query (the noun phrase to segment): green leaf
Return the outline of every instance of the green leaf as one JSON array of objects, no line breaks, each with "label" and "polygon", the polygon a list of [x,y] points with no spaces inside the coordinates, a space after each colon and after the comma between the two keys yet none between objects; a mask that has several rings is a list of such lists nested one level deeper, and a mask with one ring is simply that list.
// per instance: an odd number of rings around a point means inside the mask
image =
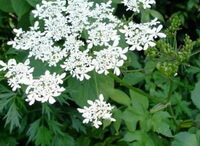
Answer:
[{"label": "green leaf", "polygon": [[115,131],[118,133],[119,130],[122,122],[122,116],[123,114],[121,110],[117,109],[114,113],[113,117],[115,117],[113,118],[117,120],[113,123],[113,124]]},{"label": "green leaf", "polygon": [[49,120],[50,120],[52,112],[51,105],[50,107],[48,103],[43,103],[42,106],[42,114],[45,115],[46,114]]},{"label": "green leaf", "polygon": [[[140,103],[136,101],[132,101],[132,106],[128,107],[123,113],[122,117],[125,122],[126,125],[129,131],[133,131],[132,132],[136,130],[136,126],[139,121],[140,121],[141,126],[142,124],[141,128],[148,131],[149,127],[148,127],[145,125],[147,120],[148,116],[148,112],[144,109]],[[145,126],[145,129],[144,127]]]},{"label": "green leaf", "polygon": [[[20,123],[19,119],[20,121],[21,116],[19,112],[19,110],[14,101],[13,102],[9,107],[8,111],[4,118],[5,120],[6,118],[6,122],[5,125],[10,124],[10,131],[11,133],[14,127],[19,127],[19,128],[21,127]],[[18,98],[16,97],[15,97],[13,98]]]},{"label": "green leaf", "polygon": [[112,0],[112,2],[118,4],[122,3],[122,0]]},{"label": "green leaf", "polygon": [[191,95],[192,101],[197,108],[200,109],[200,81],[197,83],[196,84],[194,89],[191,93]]},{"label": "green leaf", "polygon": [[48,125],[51,131],[55,132],[53,133],[55,134],[64,136],[64,134],[61,129],[62,128],[62,124],[61,124],[57,121],[54,119],[55,120],[50,119],[52,120],[48,120]]},{"label": "green leaf", "polygon": [[120,104],[128,106],[130,105],[131,101],[127,94],[120,90],[116,89],[111,89],[113,90],[110,90],[108,94],[110,98]]},{"label": "green leaf", "polygon": [[173,142],[172,141],[172,146],[199,146],[199,143],[195,134],[192,134],[188,132],[182,132],[178,133],[176,136],[175,134],[175,138]]},{"label": "green leaf", "polygon": [[34,7],[38,4],[41,3],[42,0],[26,0],[30,5]]},{"label": "green leaf", "polygon": [[147,134],[147,133],[140,131],[133,131],[135,132],[130,132],[126,133],[123,139],[123,140],[129,142],[133,142],[129,145],[134,146],[155,146],[154,142],[153,141],[150,136],[150,135]]},{"label": "green leaf", "polygon": [[59,135],[56,135],[53,140],[51,146],[75,146],[75,143],[74,138],[69,135],[65,133],[63,136]]},{"label": "green leaf", "polygon": [[4,11],[5,12],[14,12],[11,2],[11,0],[0,0],[0,10]]},{"label": "green leaf", "polygon": [[90,75],[92,76],[90,80],[88,80],[80,81],[74,78],[71,78],[68,80],[69,90],[70,93],[72,98],[78,105],[82,107],[86,105],[87,105],[87,100],[94,100],[98,98],[99,98],[99,94],[103,94],[105,98],[107,95],[108,97],[108,92],[113,89],[114,85],[114,83],[113,79],[108,76],[100,75],[99,75],[95,73],[95,75]]},{"label": "green leaf", "polygon": [[127,53],[128,61],[128,65],[134,68],[138,69],[142,68],[142,66],[139,61],[138,56],[137,57],[136,53],[130,51]]},{"label": "green leaf", "polygon": [[155,18],[159,18],[157,19],[163,22],[165,22],[163,15],[159,12],[155,10],[151,9],[147,10],[149,11],[149,14]]},{"label": "green leaf", "polygon": [[167,112],[161,111],[159,111],[155,113],[150,120],[151,123],[153,127],[153,130],[157,132],[158,133],[163,134],[163,135],[168,137],[172,137],[172,135],[169,124],[165,121],[167,121],[167,118],[171,117],[170,116]]},{"label": "green leaf", "polygon": [[36,139],[36,135],[40,125],[41,119],[39,119],[37,120],[31,124],[27,132],[27,134],[29,137],[28,142],[33,141],[37,140]]},{"label": "green leaf", "polygon": [[12,1],[12,5],[15,13],[17,14],[19,20],[26,12],[28,12],[31,8],[31,6],[24,0],[10,0]]},{"label": "green leaf", "polygon": [[136,130],[136,126],[139,120],[139,116],[134,114],[134,109],[133,109],[130,107],[126,109],[123,113],[122,117],[125,122],[126,126],[127,126],[128,130],[134,132]]},{"label": "green leaf", "polygon": [[139,93],[132,90],[130,90],[130,93],[131,99],[138,102],[142,105],[144,109],[148,109],[149,105],[148,97],[144,96],[145,95],[139,94]]},{"label": "green leaf", "polygon": [[136,73],[129,73],[124,76],[123,80],[127,82],[132,85],[134,85],[144,80],[145,76],[143,73],[139,72],[134,72]]},{"label": "green leaf", "polygon": [[145,64],[145,68],[144,69],[146,74],[149,74],[153,72],[156,66],[155,62],[151,61],[149,61]]},{"label": "green leaf", "polygon": [[151,21],[150,20],[150,15],[148,10],[141,10],[141,22],[144,23]]},{"label": "green leaf", "polygon": [[88,137],[84,137],[83,135],[79,137],[76,141],[76,146],[90,146],[91,139]]},{"label": "green leaf", "polygon": [[82,122],[79,122],[81,121],[73,116],[70,116],[72,123],[73,128],[76,129],[77,132],[82,132],[86,133],[86,129],[83,125]]},{"label": "green leaf", "polygon": [[45,127],[44,126],[40,126],[42,127],[39,127],[37,133],[36,132],[36,137],[35,144],[38,145],[47,146],[45,145],[50,145],[51,141],[53,137],[52,136],[52,132]]}]

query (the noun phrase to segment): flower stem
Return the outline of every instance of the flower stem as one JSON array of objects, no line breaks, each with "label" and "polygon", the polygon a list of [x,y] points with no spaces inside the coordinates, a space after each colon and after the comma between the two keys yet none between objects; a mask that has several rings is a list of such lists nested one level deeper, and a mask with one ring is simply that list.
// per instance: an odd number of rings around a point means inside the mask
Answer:
[{"label": "flower stem", "polygon": [[177,121],[172,108],[171,104],[171,98],[173,91],[173,82],[170,78],[170,86],[167,98],[167,102],[170,102],[169,107],[168,105],[168,110],[170,114],[172,117],[172,118],[178,129],[180,128],[179,123]]},{"label": "flower stem", "polygon": [[150,95],[146,93],[140,89],[134,87],[130,84],[125,81],[121,80],[120,78],[113,74],[114,73],[109,72],[109,76],[114,79],[114,80],[122,85],[127,88],[142,95],[147,97],[151,100],[157,102],[163,102],[163,100]]}]

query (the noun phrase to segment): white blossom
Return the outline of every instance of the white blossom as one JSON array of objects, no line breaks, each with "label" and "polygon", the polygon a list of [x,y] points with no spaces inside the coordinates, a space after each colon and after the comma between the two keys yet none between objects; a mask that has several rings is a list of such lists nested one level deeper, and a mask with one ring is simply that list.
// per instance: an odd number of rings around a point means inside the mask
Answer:
[{"label": "white blossom", "polygon": [[123,29],[119,29],[121,30],[119,31],[125,35],[126,43],[130,45],[130,50],[139,50],[137,51],[146,50],[150,45],[151,47],[155,46],[155,44],[154,42],[157,37],[159,37],[163,38],[167,36],[165,34],[160,32],[162,28],[162,27],[157,20],[158,19],[155,19],[150,22],[145,23],[137,24],[133,22],[129,22],[127,26],[126,24]]},{"label": "white blossom", "polygon": [[2,61],[0,61],[0,66],[2,66],[2,68],[0,68],[0,71],[7,71],[7,73],[5,75],[6,78],[8,78],[8,83],[10,87],[11,87],[13,91],[17,91],[15,90],[22,87],[21,86],[22,84],[27,85],[31,84],[33,79],[32,72],[33,74],[34,69],[29,66],[28,66],[30,62],[31,61],[27,60],[23,63],[17,63],[15,59],[10,59],[7,64]]},{"label": "white blossom", "polygon": [[92,63],[92,57],[88,55],[87,51],[82,52],[80,51],[76,51],[78,52],[74,52],[69,56],[70,57],[66,59],[63,65],[60,66],[65,69],[65,70],[70,72],[71,73],[73,77],[77,77],[77,80],[78,78],[81,82],[84,79],[88,79],[91,77],[88,74],[88,72],[92,71],[94,68],[93,64]]},{"label": "white blossom", "polygon": [[[7,43],[18,50],[25,50],[29,52],[28,57],[38,59],[43,62],[47,62],[49,66],[57,66],[58,64],[67,72],[81,81],[85,79],[90,79],[90,72],[93,70],[100,74],[104,73],[106,76],[109,72],[109,70],[113,70],[115,75],[120,75],[120,68],[124,63],[127,58],[125,53],[129,50],[145,50],[150,46],[155,46],[155,39],[165,37],[165,34],[161,33],[162,25],[155,19],[148,23],[138,24],[130,22],[126,25],[114,15],[114,9],[112,6],[112,1],[110,0],[106,2],[92,2],[88,0],[68,0],[67,2],[64,0],[55,0],[49,1],[43,0],[42,3],[37,5],[35,10],[32,11],[34,18],[39,19],[27,32],[21,29],[14,29],[16,36],[13,41]],[[139,13],[139,7],[149,8],[156,2],[153,0],[135,0],[131,1],[125,0],[122,2],[131,10]],[[122,48],[120,43],[125,35],[126,45],[128,44],[131,48]]]},{"label": "white blossom", "polygon": [[119,67],[120,67],[124,64],[124,60],[128,59],[127,58],[125,54],[128,50],[128,48],[122,49],[121,47],[115,46],[116,44],[112,46],[110,46],[106,49],[100,50],[102,51],[94,52],[94,54],[96,57],[93,61],[93,63],[95,67],[96,72],[100,74],[104,73],[106,75],[108,74],[110,69],[114,69],[114,73],[117,75],[121,74],[120,73]]},{"label": "white blossom", "polygon": [[44,75],[41,75],[39,79],[34,79],[32,83],[32,84],[29,85],[26,90],[27,97],[26,101],[30,103],[28,104],[31,105],[35,103],[35,101],[38,101],[42,103],[47,102],[48,102],[51,104],[55,103],[56,100],[53,98],[61,95],[61,94],[65,89],[64,87],[60,87],[60,84],[63,84],[63,79],[66,75],[66,73],[60,74],[62,75],[57,75],[56,73],[50,74],[51,73],[47,70]]},{"label": "white blossom", "polygon": [[83,109],[79,108],[78,109],[79,112],[82,113],[82,117],[84,118],[83,123],[87,123],[91,122],[92,124],[95,128],[99,128],[102,124],[102,120],[108,120],[112,122],[116,121],[113,117],[112,119],[112,114],[111,112],[114,107],[111,106],[110,103],[106,103],[104,100],[104,98],[102,94],[100,94],[99,97],[99,99],[96,99],[94,102],[90,100],[87,101],[90,106],[88,107],[84,106]]},{"label": "white blossom", "polygon": [[124,5],[127,6],[127,10],[131,10],[138,13],[140,12],[140,7],[145,8],[143,9],[151,8],[151,5],[156,3],[155,0],[123,0]]}]

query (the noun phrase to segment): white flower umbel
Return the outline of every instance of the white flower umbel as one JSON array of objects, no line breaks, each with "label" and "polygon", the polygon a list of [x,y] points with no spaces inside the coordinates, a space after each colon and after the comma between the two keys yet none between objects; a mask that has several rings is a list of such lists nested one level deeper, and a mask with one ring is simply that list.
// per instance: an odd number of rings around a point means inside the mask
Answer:
[{"label": "white flower umbel", "polygon": [[129,24],[124,26],[124,29],[120,29],[120,32],[125,34],[126,43],[130,45],[130,50],[139,50],[137,51],[145,50],[149,47],[151,46],[152,47],[156,45],[154,42],[157,37],[163,38],[167,36],[165,34],[160,32],[162,28],[162,25],[159,25],[159,23],[156,18],[150,22],[141,24],[137,24],[132,22],[129,22]]},{"label": "white flower umbel", "polygon": [[143,9],[151,8],[151,5],[156,3],[155,0],[123,0],[124,5],[127,6],[127,10],[131,10],[138,13],[140,12],[140,7],[145,8]]},{"label": "white flower umbel", "polygon": [[41,75],[39,79],[37,79],[33,80],[32,84],[29,85],[26,90],[27,97],[26,101],[29,102],[29,106],[30,105],[34,104],[35,101],[38,101],[44,103],[44,102],[48,102],[51,104],[55,103],[56,100],[53,98],[61,95],[61,94],[65,89],[66,88],[60,87],[60,84],[63,84],[63,78],[67,75],[64,73],[60,75],[55,74],[57,73],[49,74],[51,73],[47,70],[45,73],[45,75]]},{"label": "white flower umbel", "polygon": [[104,73],[106,75],[108,74],[110,69],[114,69],[114,73],[117,75],[121,74],[120,73],[119,67],[120,67],[124,64],[124,60],[128,59],[127,58],[125,54],[128,50],[128,48],[123,49],[120,47],[116,46],[117,44],[112,45],[114,46],[110,46],[106,49],[96,52],[94,52],[94,54],[96,57],[93,61],[93,63],[95,67],[96,72],[100,74]]},{"label": "white flower umbel", "polygon": [[91,122],[92,124],[95,128],[99,128],[102,124],[102,120],[108,120],[112,122],[116,121],[113,117],[112,119],[112,114],[111,112],[114,107],[111,106],[110,103],[106,103],[104,100],[104,98],[102,94],[100,94],[99,97],[99,99],[96,99],[94,102],[90,100],[87,101],[90,106],[88,107],[84,106],[84,108],[83,109],[79,108],[78,109],[79,112],[82,113],[82,117],[84,118],[83,123],[87,123]]},{"label": "white flower umbel", "polygon": [[7,73],[5,75],[6,78],[8,78],[8,83],[10,87],[11,87],[13,91],[17,91],[15,90],[22,87],[21,86],[22,84],[27,85],[32,84],[33,77],[32,74],[34,70],[34,68],[32,68],[29,66],[28,66],[30,62],[31,61],[27,60],[23,63],[17,63],[15,59],[10,59],[7,64],[2,61],[0,61],[0,66],[2,66],[2,69],[1,67],[0,71],[7,71]]},{"label": "white flower umbel", "polygon": [[[36,6],[36,9],[32,11],[35,19],[39,20],[27,31],[23,31],[22,29],[14,29],[16,36],[13,41],[7,43],[18,50],[25,50],[29,51],[29,58],[33,57],[42,61],[43,62],[47,62],[49,66],[56,66],[59,64],[67,72],[81,81],[90,78],[89,73],[94,70],[100,74],[104,73],[106,76],[109,72],[109,70],[113,70],[116,75],[120,74],[120,68],[126,59],[125,53],[129,50],[145,50],[150,46],[155,46],[155,39],[158,37],[162,38],[166,36],[161,32],[162,27],[156,19],[148,23],[138,24],[131,22],[126,24],[113,14],[115,9],[112,6],[112,0],[108,0],[107,2],[92,2],[89,0],[47,0],[42,0],[41,4]],[[144,9],[152,7],[150,6],[156,2],[153,0],[123,0],[124,4],[131,10],[138,12],[141,5]],[[122,46],[130,46],[130,48],[122,48]],[[125,36],[126,44],[122,43],[124,40]]]},{"label": "white flower umbel", "polygon": [[80,51],[76,51],[78,52],[74,52],[69,56],[70,57],[66,59],[63,65],[60,66],[65,69],[65,70],[70,72],[71,73],[73,77],[77,77],[77,80],[78,78],[81,82],[84,79],[88,79],[91,77],[88,74],[88,72],[92,71],[94,68],[93,64],[92,63],[92,57],[89,56],[87,51],[82,52]]}]

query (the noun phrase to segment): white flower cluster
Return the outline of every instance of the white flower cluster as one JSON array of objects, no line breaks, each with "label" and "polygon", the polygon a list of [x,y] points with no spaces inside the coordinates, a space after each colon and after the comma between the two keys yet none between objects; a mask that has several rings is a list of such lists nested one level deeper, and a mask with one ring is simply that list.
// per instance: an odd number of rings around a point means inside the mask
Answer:
[{"label": "white flower cluster", "polygon": [[28,101],[30,106],[31,105],[36,101],[39,101],[43,103],[48,101],[51,104],[55,103],[55,101],[54,97],[56,97],[60,95],[65,89],[65,88],[59,86],[59,84],[63,84],[63,80],[62,79],[67,75],[64,73],[60,75],[56,75],[56,73],[53,73],[52,76],[48,70],[44,73],[46,74],[39,77],[41,78],[33,80],[33,82],[27,87],[26,91],[27,97],[26,101]]},{"label": "white flower cluster", "polygon": [[[34,57],[48,63],[50,67],[59,65],[67,72],[81,81],[90,78],[89,73],[93,70],[100,74],[104,73],[105,75],[109,73],[109,70],[113,70],[116,75],[120,75],[120,68],[124,63],[127,58],[125,55],[129,50],[144,50],[151,46],[155,45],[154,40],[155,38],[165,36],[160,31],[162,27],[161,25],[157,28],[159,22],[155,20],[149,23],[141,24],[135,24],[131,21],[128,25],[124,25],[123,22],[113,15],[114,9],[111,5],[112,1],[97,3],[86,0],[67,0],[67,4],[65,0],[47,1],[43,0],[41,4],[36,6],[36,10],[33,10],[34,17],[39,20],[26,32],[21,29],[14,29],[16,36],[12,42],[11,40],[8,44],[12,45],[14,48],[29,51],[29,57]],[[134,5],[140,5],[141,3],[145,9],[156,1],[148,0],[137,0]],[[132,47],[122,48],[119,42],[125,33],[126,43]],[[124,1],[124,5],[133,5],[132,2]]]},{"label": "white flower cluster", "polygon": [[[124,63],[127,58],[126,53],[130,50],[145,50],[150,46],[155,46],[154,42],[158,37],[162,38],[166,35],[160,32],[163,26],[156,19],[148,23],[138,24],[131,22],[127,24],[122,21],[113,15],[114,11],[111,0],[104,2],[92,2],[88,0],[68,0],[67,2],[64,0],[54,0],[50,1],[43,0],[42,3],[37,5],[35,10],[32,11],[34,16],[37,21],[30,28],[28,31],[23,31],[21,28],[12,30],[16,33],[15,39],[7,43],[17,50],[29,51],[28,59],[23,63],[17,63],[15,59],[10,59],[7,64],[0,60],[1,67],[0,71],[6,71],[5,77],[8,78],[8,82],[12,89],[14,91],[24,85],[26,86],[27,101],[31,106],[35,101],[44,102],[48,102],[52,105],[55,101],[55,97],[59,96],[65,89],[59,85],[63,84],[63,79],[66,75],[66,73],[59,75],[55,73],[51,74],[48,70],[37,79],[33,77],[34,68],[29,66],[31,59],[38,59],[49,64],[49,66],[59,66],[81,81],[90,78],[89,73],[94,70],[99,74],[108,74],[109,70],[113,70],[115,75],[120,75],[120,68]],[[93,119],[85,120],[85,122],[93,122],[94,126],[97,127],[102,124],[98,119],[109,119],[113,121],[110,111],[112,107],[103,101],[103,95],[100,95],[100,99],[93,102],[89,101],[90,108],[79,109],[80,112],[88,109],[99,114],[93,113],[92,114]],[[148,8],[156,2],[153,0],[124,0],[123,2],[128,8],[128,10],[132,10],[135,12],[139,12],[139,7]],[[121,40],[125,37],[126,43],[126,47],[121,47]],[[87,119],[87,113],[82,115]],[[100,104],[104,107],[99,107]]]},{"label": "white flower cluster", "polygon": [[142,7],[144,9],[151,8],[151,5],[156,3],[155,0],[123,0],[124,5],[127,6],[127,10],[131,10],[138,13],[140,12],[140,7]]},{"label": "white flower cluster", "polygon": [[108,120],[112,122],[116,121],[113,117],[112,119],[112,115],[111,111],[114,107],[111,106],[110,103],[106,103],[104,100],[104,98],[102,94],[100,94],[99,97],[99,99],[96,99],[94,102],[90,100],[87,101],[90,106],[88,107],[84,106],[84,108],[82,109],[78,108],[78,110],[81,114],[82,112],[82,117],[84,118],[83,123],[87,123],[92,122],[92,124],[95,128],[99,128],[102,124],[102,120]]},{"label": "white flower cluster", "polygon": [[150,22],[141,24],[137,24],[132,22],[129,22],[127,26],[126,24],[123,29],[120,29],[120,32],[125,34],[126,43],[130,45],[131,47],[128,49],[133,50],[139,50],[137,51],[145,50],[150,46],[152,47],[156,45],[154,42],[155,39],[159,37],[161,38],[165,38],[166,36],[165,34],[160,32],[162,28],[162,25],[160,25],[157,27],[156,27],[159,23],[156,18]]},{"label": "white flower cluster", "polygon": [[5,75],[6,78],[8,78],[8,83],[11,87],[13,91],[17,91],[15,90],[22,87],[21,86],[22,84],[27,85],[31,84],[33,80],[33,78],[32,74],[34,70],[34,68],[32,68],[29,66],[28,66],[30,62],[29,60],[26,60],[25,63],[19,63],[18,65],[15,59],[10,59],[7,64],[2,61],[0,61],[0,66],[2,66],[2,68],[0,68],[0,71],[7,71],[7,73]]},{"label": "white flower cluster", "polygon": [[63,83],[62,79],[64,78],[66,74],[64,73],[60,75],[56,75],[54,72],[52,76],[49,71],[45,71],[45,75],[41,75],[39,79],[34,79],[32,74],[33,74],[34,69],[29,66],[30,61],[28,60],[27,60],[23,63],[17,63],[15,59],[10,59],[7,64],[2,61],[0,61],[0,66],[2,66],[2,68],[0,68],[0,71],[8,71],[5,75],[6,78],[8,78],[8,83],[11,87],[13,91],[16,91],[16,89],[21,88],[21,85],[25,85],[27,86],[26,91],[27,97],[26,101],[30,103],[28,104],[31,105],[36,101],[44,102],[48,102],[52,105],[55,101],[54,97],[56,97],[60,95],[65,89],[64,88],[59,86],[59,85]]}]

